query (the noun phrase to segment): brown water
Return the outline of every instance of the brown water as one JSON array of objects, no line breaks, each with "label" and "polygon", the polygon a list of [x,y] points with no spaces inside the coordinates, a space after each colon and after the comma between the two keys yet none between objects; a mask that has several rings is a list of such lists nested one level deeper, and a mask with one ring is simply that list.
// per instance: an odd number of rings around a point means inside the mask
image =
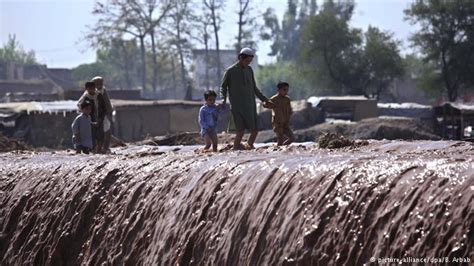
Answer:
[{"label": "brown water", "polygon": [[265,147],[252,151],[199,155],[192,152],[169,152],[159,155],[136,154],[108,156],[73,156],[68,154],[34,153],[6,153],[0,155],[0,265],[23,264],[83,265],[112,264],[145,265],[296,265],[359,264],[370,263],[370,258],[441,257],[474,259],[474,217],[473,206],[474,184],[474,148],[472,144],[460,142],[391,142],[383,141],[355,149],[325,150],[309,144],[285,148]]}]

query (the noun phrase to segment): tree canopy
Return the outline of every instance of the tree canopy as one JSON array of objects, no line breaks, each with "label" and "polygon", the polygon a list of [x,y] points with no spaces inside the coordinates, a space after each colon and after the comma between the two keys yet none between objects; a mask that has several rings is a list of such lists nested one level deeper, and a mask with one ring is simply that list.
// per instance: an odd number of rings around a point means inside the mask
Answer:
[{"label": "tree canopy", "polygon": [[430,72],[426,79],[439,80],[443,81],[448,100],[455,101],[459,94],[459,90],[468,90],[473,88],[474,78],[472,74],[474,70],[474,56],[472,52],[474,48],[474,1],[466,0],[454,0],[450,1],[436,0],[427,0],[425,1],[417,0],[405,11],[406,17],[411,23],[420,27],[420,30],[412,36],[411,40],[414,46],[419,47],[422,53],[424,61],[435,68],[435,72]]}]

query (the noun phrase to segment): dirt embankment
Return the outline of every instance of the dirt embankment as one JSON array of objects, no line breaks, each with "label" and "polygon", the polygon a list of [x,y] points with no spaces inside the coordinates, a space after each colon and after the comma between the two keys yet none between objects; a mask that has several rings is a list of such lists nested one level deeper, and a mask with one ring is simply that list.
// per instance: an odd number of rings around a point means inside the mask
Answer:
[{"label": "dirt embankment", "polygon": [[[299,129],[294,131],[296,142],[310,142],[317,141],[320,136],[327,133],[341,135],[349,139],[360,139],[365,140],[370,139],[383,140],[381,139],[396,140],[439,140],[440,138],[425,124],[419,120],[410,118],[384,117],[367,119],[357,122],[328,122],[305,129]],[[146,140],[134,143],[137,145],[157,145],[155,146],[165,145],[169,146],[176,145],[203,145],[204,141],[198,132],[185,132],[166,136],[159,136],[146,139]],[[276,134],[271,130],[259,131],[257,138],[257,142],[263,143],[272,142],[276,142]],[[233,143],[234,134],[230,133],[220,133],[218,136],[219,143],[224,145]],[[248,137],[248,133],[244,137],[244,142]]]},{"label": "dirt embankment", "polygon": [[[339,134],[352,139],[373,139],[380,140],[384,139],[393,140],[438,140],[441,138],[435,134],[431,128],[419,120],[411,118],[391,117],[379,117],[362,120],[357,122],[328,122],[316,125],[306,129],[294,130],[296,141],[301,142],[313,141],[321,135],[325,133],[332,133]],[[257,139],[258,142],[272,142],[276,141],[275,134],[271,131],[261,131]]]},{"label": "dirt embankment", "polygon": [[2,134],[1,132],[0,134],[0,152],[5,152],[19,150],[30,150],[33,149],[21,141],[13,139],[10,139]]},{"label": "dirt embankment", "polygon": [[474,212],[472,203],[474,192],[474,147],[466,142],[409,142],[371,141],[368,145],[334,150],[320,149],[313,144],[284,147],[269,146],[252,151],[216,153],[198,156],[193,152],[169,152],[159,155],[136,157],[124,155],[77,155],[42,153],[0,153],[0,265],[95,265],[102,264],[155,265],[299,265],[357,264],[369,263],[371,258],[440,257],[474,259]]}]

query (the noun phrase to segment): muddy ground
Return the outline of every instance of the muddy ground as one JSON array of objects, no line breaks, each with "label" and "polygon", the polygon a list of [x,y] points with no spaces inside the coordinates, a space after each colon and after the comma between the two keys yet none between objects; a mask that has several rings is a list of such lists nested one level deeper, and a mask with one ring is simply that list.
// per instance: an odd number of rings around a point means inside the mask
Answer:
[{"label": "muddy ground", "polygon": [[[438,140],[440,139],[426,123],[416,119],[395,117],[378,117],[363,120],[358,122],[336,121],[319,124],[309,128],[304,129],[294,130],[296,142],[309,142],[316,141],[323,133],[332,133],[342,135],[349,139],[373,139],[380,140],[384,139],[393,140]],[[142,145],[203,145],[204,143],[198,132],[186,132],[165,136],[153,137],[133,144]],[[271,130],[264,130],[259,132],[256,141],[260,143],[276,142],[276,134]],[[234,138],[234,134],[222,132],[218,135],[219,143],[226,145],[232,143]],[[248,137],[248,133],[244,137],[244,142]]]}]

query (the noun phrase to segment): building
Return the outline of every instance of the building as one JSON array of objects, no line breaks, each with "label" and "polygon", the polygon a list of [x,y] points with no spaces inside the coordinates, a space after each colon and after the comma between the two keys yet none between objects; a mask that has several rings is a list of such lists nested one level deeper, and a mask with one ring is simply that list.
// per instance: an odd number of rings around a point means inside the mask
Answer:
[{"label": "building", "polygon": [[434,107],[434,113],[436,120],[436,127],[437,133],[441,136],[446,139],[467,140],[473,140],[474,138],[473,130],[474,126],[474,105],[470,104],[454,103],[450,102],[446,102],[438,106]]},{"label": "building", "polygon": [[[83,92],[83,88],[73,82],[71,69],[61,68],[48,68],[44,65],[38,65],[16,66],[10,64],[6,75],[7,79],[0,80],[0,102],[19,102],[36,101],[43,102],[48,101],[75,100],[79,99]],[[122,90],[112,90],[108,89],[109,95],[111,99],[138,100],[142,99],[142,95],[141,90],[136,89]]]},{"label": "building", "polygon": [[308,98],[308,102],[309,102],[313,105],[311,106],[320,108],[326,120],[327,119],[338,119],[355,121],[359,121],[366,118],[377,117],[377,101],[374,99],[370,99],[363,96],[338,96],[316,97],[312,97]]},{"label": "building", "polygon": [[[31,146],[55,148],[72,146],[71,124],[77,115],[77,101],[68,101],[0,103],[0,132],[7,136],[22,140]],[[149,136],[159,136],[184,132],[198,132],[200,128],[198,124],[198,114],[202,103],[189,101],[171,100],[149,101],[111,100],[115,110],[114,114],[113,135],[125,141],[135,141],[142,140]],[[220,121],[219,130],[224,130],[227,126],[228,118],[225,114]]]},{"label": "building", "polygon": [[7,64],[6,70],[5,79],[0,81],[0,101],[5,102],[45,100],[57,100],[64,99],[64,92],[66,91],[78,89],[72,80],[71,70],[62,68],[47,68],[46,65],[24,65]]}]

